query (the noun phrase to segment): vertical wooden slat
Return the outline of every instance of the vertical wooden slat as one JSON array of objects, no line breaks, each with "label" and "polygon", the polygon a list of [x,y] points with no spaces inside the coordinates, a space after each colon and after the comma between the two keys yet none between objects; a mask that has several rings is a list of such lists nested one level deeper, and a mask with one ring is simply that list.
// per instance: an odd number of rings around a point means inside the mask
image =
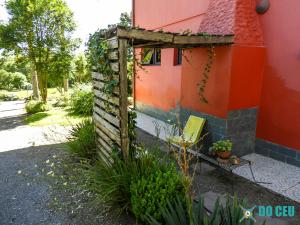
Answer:
[{"label": "vertical wooden slat", "polygon": [[120,102],[119,107],[120,105],[120,113],[121,143],[121,148],[123,152],[124,158],[127,158],[129,154],[129,147],[128,126],[128,116],[127,105],[128,107],[127,97],[128,93],[127,88],[127,40],[125,39],[119,39],[119,65],[120,87],[120,94],[119,98]]}]

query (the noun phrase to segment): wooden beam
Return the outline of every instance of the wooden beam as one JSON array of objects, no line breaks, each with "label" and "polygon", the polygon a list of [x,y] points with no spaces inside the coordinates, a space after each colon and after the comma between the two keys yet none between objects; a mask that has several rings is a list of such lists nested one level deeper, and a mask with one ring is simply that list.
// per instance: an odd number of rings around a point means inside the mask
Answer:
[{"label": "wooden beam", "polygon": [[116,37],[115,37],[108,39],[107,42],[110,49],[117,49],[118,47],[118,38]]},{"label": "wooden beam", "polygon": [[208,44],[216,44],[221,45],[230,44],[234,43],[234,35],[228,35],[224,36],[220,35],[203,35],[199,34],[191,35],[183,35],[172,33],[161,32],[155,31],[150,31],[142,29],[131,29],[119,27],[117,29],[117,37],[125,39],[133,39],[133,46],[137,48],[142,47],[151,47],[172,48],[176,48],[181,47],[185,48],[192,47],[200,47],[205,46]]},{"label": "wooden beam", "polygon": [[118,51],[110,51],[108,55],[109,59],[112,60],[118,60]]},{"label": "wooden beam", "polygon": [[107,94],[103,93],[103,92],[96,89],[94,89],[94,94],[98,97],[109,102],[118,106],[119,106],[119,99],[117,97],[111,96]]},{"label": "wooden beam", "polygon": [[[93,79],[93,84],[94,88],[96,88],[100,90],[104,88],[105,86],[105,82],[99,81],[95,79]],[[117,87],[115,87],[113,91],[114,94],[119,95],[119,88]]]},{"label": "wooden beam", "polygon": [[173,41],[174,35],[172,34],[156,32],[144,30],[131,29],[127,29],[118,27],[117,30],[117,35],[119,38],[130,39],[144,40],[147,41],[157,42],[172,43]]},{"label": "wooden beam", "polygon": [[125,39],[119,39],[119,65],[120,87],[120,94],[119,98],[120,102],[119,104],[120,108],[120,112],[121,138],[121,147],[125,159],[128,158],[129,154],[129,146],[128,125],[128,110],[127,108],[128,104],[127,95],[128,97],[127,84],[127,40]]},{"label": "wooden beam", "polygon": [[[104,76],[104,75],[97,72],[92,72],[92,78],[95,79],[103,81],[107,81],[108,78]],[[113,75],[113,79],[119,81],[119,75]]]},{"label": "wooden beam", "polygon": [[117,127],[120,127],[120,120],[116,117],[101,109],[97,106],[94,107],[94,112],[98,113],[101,117],[105,119]]},{"label": "wooden beam", "polygon": [[174,45],[194,45],[217,44],[221,44],[226,43],[228,44],[233,43],[233,37],[231,36],[178,36],[178,35],[174,37]]}]

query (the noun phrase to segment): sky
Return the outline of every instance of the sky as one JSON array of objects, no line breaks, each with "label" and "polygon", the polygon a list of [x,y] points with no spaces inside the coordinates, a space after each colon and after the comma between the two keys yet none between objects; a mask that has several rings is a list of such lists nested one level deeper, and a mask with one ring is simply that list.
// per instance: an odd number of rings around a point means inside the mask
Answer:
[{"label": "sky", "polygon": [[[74,37],[78,37],[82,39],[84,44],[88,40],[89,34],[95,32],[99,28],[105,28],[108,24],[112,24],[117,23],[122,12],[126,12],[131,13],[132,4],[131,6],[132,0],[65,0],[71,9],[74,13],[74,17],[76,22],[78,26],[75,33],[74,32]],[[0,20],[5,21],[7,20],[7,14],[4,5],[5,0],[0,0]],[[85,48],[82,45],[81,49]]]}]

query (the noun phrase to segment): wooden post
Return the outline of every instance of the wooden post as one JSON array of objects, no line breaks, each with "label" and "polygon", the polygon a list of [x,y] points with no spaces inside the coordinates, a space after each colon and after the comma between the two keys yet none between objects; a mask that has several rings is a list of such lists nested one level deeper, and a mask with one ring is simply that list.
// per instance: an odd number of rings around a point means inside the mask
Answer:
[{"label": "wooden post", "polygon": [[120,123],[121,133],[120,131],[121,137],[121,147],[125,159],[128,158],[129,154],[129,147],[128,126],[128,102],[127,98],[128,94],[127,85],[127,39],[119,39],[119,49],[118,47],[119,55],[119,65],[120,87],[120,99],[119,97],[120,105]]}]

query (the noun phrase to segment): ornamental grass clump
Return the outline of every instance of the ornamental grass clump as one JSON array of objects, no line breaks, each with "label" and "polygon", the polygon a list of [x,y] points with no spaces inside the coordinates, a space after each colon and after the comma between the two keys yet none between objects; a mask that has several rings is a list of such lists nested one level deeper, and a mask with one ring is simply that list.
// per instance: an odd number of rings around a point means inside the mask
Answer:
[{"label": "ornamental grass clump", "polygon": [[[161,212],[163,218],[163,222],[158,221],[152,216],[148,216],[147,219],[148,224],[153,225],[254,225],[254,221],[250,219],[243,219],[244,215],[244,210],[239,206],[247,207],[248,205],[246,199],[239,201],[236,195],[232,198],[227,195],[227,200],[225,205],[220,203],[219,198],[215,203],[214,207],[210,215],[205,208],[204,200],[202,196],[198,201],[194,202],[191,198],[187,196],[186,199],[177,198],[173,201],[167,200],[167,203],[165,207],[160,207],[159,211]],[[266,225],[266,222],[263,222],[262,225]]]},{"label": "ornamental grass clump", "polygon": [[70,152],[81,158],[82,158],[90,160],[96,160],[96,134],[94,126],[92,119],[86,119],[72,127],[70,134],[68,145]]},{"label": "ornamental grass clump", "polygon": [[174,164],[169,164],[164,160],[160,158],[155,154],[150,153],[142,148],[138,148],[137,152],[131,153],[129,157],[125,160],[123,159],[122,154],[115,153],[111,155],[111,160],[108,160],[103,157],[99,157],[94,164],[88,168],[86,173],[89,178],[89,189],[95,193],[97,197],[95,199],[96,202],[103,203],[110,208],[117,209],[120,211],[132,211],[138,219],[145,221],[146,214],[152,215],[156,218],[161,218],[159,210],[160,204],[166,204],[165,199],[173,199],[178,195],[183,197],[185,190],[181,176],[177,173]]},{"label": "ornamental grass clump", "polygon": [[48,111],[49,110],[49,106],[45,103],[41,101],[38,101],[32,100],[28,102],[25,106],[26,112],[30,114],[34,114],[40,112]]}]

